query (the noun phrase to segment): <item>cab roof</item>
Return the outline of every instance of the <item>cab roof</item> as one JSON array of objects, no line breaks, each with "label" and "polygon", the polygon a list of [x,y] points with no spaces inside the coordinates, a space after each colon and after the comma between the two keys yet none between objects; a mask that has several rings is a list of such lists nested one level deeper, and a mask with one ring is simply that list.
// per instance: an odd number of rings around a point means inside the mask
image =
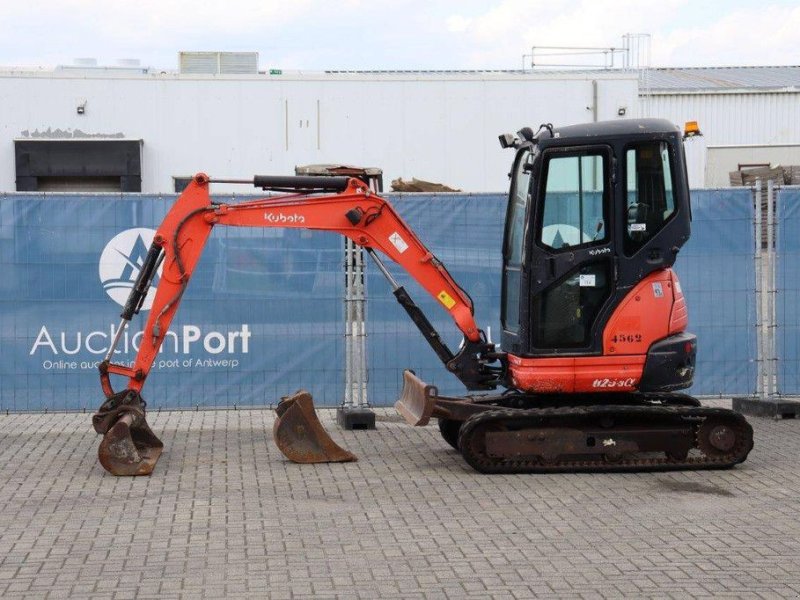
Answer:
[{"label": "cab roof", "polygon": [[603,137],[616,137],[665,134],[680,134],[680,129],[673,123],[665,119],[646,118],[642,119],[622,119],[596,122],[553,128],[553,138],[560,139],[590,138]]}]

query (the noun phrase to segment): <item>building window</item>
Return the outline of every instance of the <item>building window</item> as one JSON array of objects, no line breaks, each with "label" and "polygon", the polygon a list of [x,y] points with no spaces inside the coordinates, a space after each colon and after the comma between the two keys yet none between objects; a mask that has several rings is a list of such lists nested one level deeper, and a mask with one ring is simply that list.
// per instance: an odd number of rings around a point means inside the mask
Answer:
[{"label": "building window", "polygon": [[179,194],[182,193],[192,180],[192,177],[183,177],[173,176],[174,186],[174,191]]}]

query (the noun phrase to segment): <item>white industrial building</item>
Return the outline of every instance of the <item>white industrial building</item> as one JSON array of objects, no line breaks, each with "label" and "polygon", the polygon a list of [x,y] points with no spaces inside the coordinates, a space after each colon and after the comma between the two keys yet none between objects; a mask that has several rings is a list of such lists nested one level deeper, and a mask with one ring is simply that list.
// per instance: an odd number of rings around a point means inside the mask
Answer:
[{"label": "white industrial building", "polygon": [[783,67],[752,67],[653,69],[643,73],[640,95],[640,111],[644,114],[666,118],[680,124],[688,120],[697,120],[704,136],[692,139],[686,146],[690,185],[694,187],[728,187],[729,173],[743,167],[800,165],[800,66]]},{"label": "white industrial building", "polygon": [[334,163],[381,167],[386,180],[416,177],[472,192],[503,191],[511,157],[498,146],[497,134],[547,122],[562,125],[588,121],[653,116],[667,118],[678,124],[697,119],[704,136],[692,140],[687,150],[691,187],[727,185],[727,172],[746,164],[800,164],[800,67],[774,67],[624,70],[413,72],[300,72],[258,71],[256,54],[206,54],[182,54],[179,72],[140,67],[129,61],[114,67],[80,64],[52,69],[0,69],[0,191],[122,190],[155,193],[175,191],[190,176],[200,170],[218,177],[250,177],[255,174],[292,174],[296,165]]}]

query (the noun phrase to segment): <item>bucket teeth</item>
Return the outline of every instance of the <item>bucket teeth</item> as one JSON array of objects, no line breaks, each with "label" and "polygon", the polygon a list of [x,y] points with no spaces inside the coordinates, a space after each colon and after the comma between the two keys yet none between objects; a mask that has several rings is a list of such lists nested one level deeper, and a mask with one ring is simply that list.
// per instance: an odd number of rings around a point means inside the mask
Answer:
[{"label": "bucket teeth", "polygon": [[100,463],[109,473],[118,476],[150,475],[154,468],[163,450],[163,443],[151,430],[145,418],[145,403],[137,391],[126,390],[110,397],[92,418],[94,429],[104,436],[97,451]]},{"label": "bucket teeth", "polygon": [[276,408],[277,416],[273,426],[273,437],[278,448],[291,462],[301,463],[349,462],[357,460],[355,455],[336,444],[321,424],[314,408],[312,396],[308,392],[301,390],[290,396],[283,398]]}]

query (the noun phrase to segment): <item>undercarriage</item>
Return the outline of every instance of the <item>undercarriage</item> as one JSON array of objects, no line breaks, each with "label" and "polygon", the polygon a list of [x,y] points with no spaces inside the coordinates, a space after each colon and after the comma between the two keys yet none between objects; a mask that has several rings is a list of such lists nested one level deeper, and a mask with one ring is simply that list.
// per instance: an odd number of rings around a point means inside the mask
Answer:
[{"label": "undercarriage", "polygon": [[461,453],[468,464],[481,473],[522,473],[725,469],[744,461],[753,446],[753,429],[740,414],[727,409],[701,406],[699,400],[680,393],[644,393],[541,395],[510,392],[500,395],[456,397],[439,396],[436,388],[421,381],[410,371],[405,372],[403,394],[395,406],[411,425],[426,425],[431,418],[437,418],[443,438]]}]

